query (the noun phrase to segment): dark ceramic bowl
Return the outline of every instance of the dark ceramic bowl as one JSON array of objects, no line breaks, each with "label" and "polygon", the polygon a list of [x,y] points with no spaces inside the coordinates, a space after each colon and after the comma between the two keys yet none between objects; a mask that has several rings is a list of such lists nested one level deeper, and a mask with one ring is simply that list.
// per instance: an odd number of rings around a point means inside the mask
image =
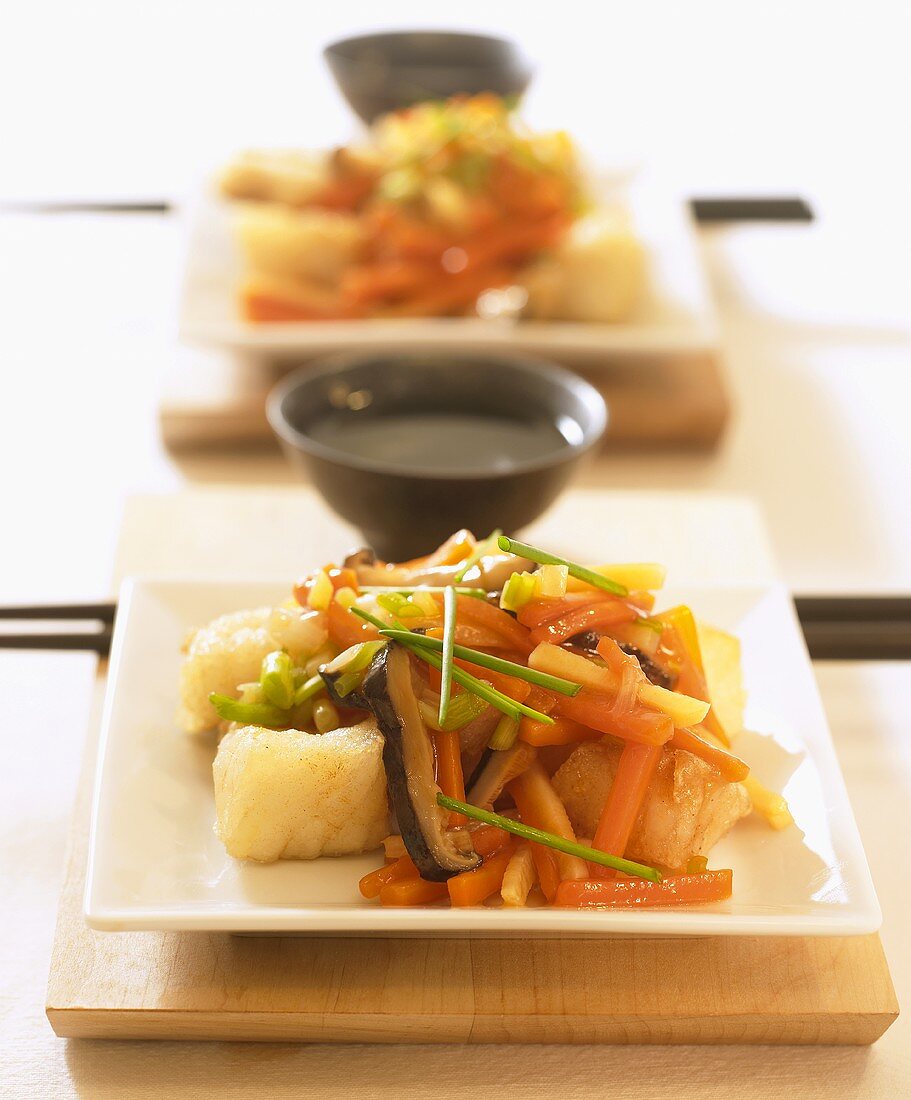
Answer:
[{"label": "dark ceramic bowl", "polygon": [[[367,542],[386,560],[403,560],[429,552],[456,530],[467,526],[480,537],[497,527],[513,533],[537,518],[562,491],[585,453],[601,439],[607,425],[607,410],[602,395],[583,379],[547,361],[524,357],[443,353],[419,355],[366,353],[328,357],[308,364],[283,379],[270,393],[267,405],[269,421],[291,461],[304,471],[338,515],[361,530]],[[479,418],[460,452],[467,456],[459,466],[444,458],[445,429],[456,418]],[[515,438],[523,444],[508,461],[483,458],[481,443]],[[385,418],[395,418],[380,430],[376,459],[363,450],[363,435]],[[419,435],[433,433],[431,456],[422,460],[407,452]],[[413,426],[412,435],[402,430],[403,417]]]},{"label": "dark ceramic bowl", "polygon": [[517,45],[505,39],[475,34],[429,31],[413,31],[372,34],[339,40],[324,48],[324,56],[343,96],[362,120],[369,123],[381,115],[422,101],[447,98],[454,95],[493,92],[503,96],[522,96],[534,72],[531,63]]}]

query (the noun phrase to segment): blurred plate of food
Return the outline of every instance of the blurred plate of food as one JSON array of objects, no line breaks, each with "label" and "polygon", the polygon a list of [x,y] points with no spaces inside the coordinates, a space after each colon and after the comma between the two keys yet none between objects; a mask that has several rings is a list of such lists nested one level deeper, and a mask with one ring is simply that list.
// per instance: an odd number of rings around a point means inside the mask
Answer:
[{"label": "blurred plate of food", "polygon": [[651,353],[702,351],[717,344],[716,322],[685,202],[645,178],[606,179],[587,168],[566,132],[538,133],[527,128],[502,98],[485,95],[424,104],[380,118],[359,141],[330,151],[252,151],[236,157],[192,209],[180,331],[185,340],[251,353],[293,354],[382,345],[479,348],[508,347],[548,354]]}]

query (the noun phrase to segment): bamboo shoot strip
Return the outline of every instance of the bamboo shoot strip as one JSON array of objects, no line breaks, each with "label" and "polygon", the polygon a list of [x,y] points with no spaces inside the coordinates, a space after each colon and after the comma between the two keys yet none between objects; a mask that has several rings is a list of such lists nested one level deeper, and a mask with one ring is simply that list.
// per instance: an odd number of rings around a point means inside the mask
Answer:
[{"label": "bamboo shoot strip", "polygon": [[585,583],[617,596],[628,596],[628,590],[625,586],[612,581],[596,571],[534,547],[514,540],[502,535],[497,542],[501,550],[514,553],[537,563],[566,566],[570,575]]}]

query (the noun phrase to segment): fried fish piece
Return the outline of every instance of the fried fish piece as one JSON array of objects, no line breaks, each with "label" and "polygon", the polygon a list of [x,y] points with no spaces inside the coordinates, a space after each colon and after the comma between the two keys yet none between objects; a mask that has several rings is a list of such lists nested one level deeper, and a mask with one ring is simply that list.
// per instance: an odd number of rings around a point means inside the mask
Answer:
[{"label": "fried fish piece", "polygon": [[[682,867],[690,856],[706,854],[752,806],[743,784],[726,782],[707,764],[685,750],[664,749],[625,854],[630,858],[671,868]],[[585,742],[573,752],[553,776],[553,784],[564,805],[577,834],[590,836],[594,834],[617,770],[622,746],[611,742]]]}]

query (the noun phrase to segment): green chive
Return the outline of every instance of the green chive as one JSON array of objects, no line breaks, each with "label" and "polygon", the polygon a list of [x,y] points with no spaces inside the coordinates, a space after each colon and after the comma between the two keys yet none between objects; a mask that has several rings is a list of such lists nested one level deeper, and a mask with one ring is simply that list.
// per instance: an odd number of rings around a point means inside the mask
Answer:
[{"label": "green chive", "polygon": [[509,749],[517,739],[519,727],[519,723],[505,714],[499,721],[488,743],[488,747],[497,751]]},{"label": "green chive", "polygon": [[[573,697],[582,689],[580,684],[549,674],[543,673],[525,666],[454,643],[453,650],[454,656],[492,670],[503,673],[566,696]],[[413,635],[416,644],[437,651],[442,651],[443,643],[440,639],[417,634]],[[399,635],[403,632],[385,627],[381,634],[400,640]],[[404,634],[414,634],[405,630]]]},{"label": "green chive", "polygon": [[498,540],[498,545],[501,550],[514,553],[540,564],[550,564],[567,566],[570,575],[592,586],[618,596],[624,596],[628,594],[627,588],[588,568],[534,547],[514,540],[502,535]]},{"label": "green chive", "polygon": [[409,595],[415,592],[444,593],[452,587],[460,594],[480,598],[486,598],[488,594],[487,590],[479,587],[456,586],[438,586],[422,585],[411,587],[371,585],[363,585],[358,589],[362,593],[389,593]]},{"label": "green chive", "polygon": [[503,533],[501,529],[496,528],[488,537],[477,544],[474,550],[453,579],[457,583],[461,582],[468,571],[473,567],[496,546],[497,540]]},{"label": "green chive", "polygon": [[456,625],[456,593],[453,588],[447,588],[443,595],[444,612],[441,691],[439,709],[439,723],[443,728],[447,717],[450,701],[452,682],[453,653]]},{"label": "green chive", "polygon": [[493,825],[522,838],[624,873],[658,883],[664,879],[661,873],[655,868],[614,856],[496,814],[439,793],[436,802],[443,808],[458,812],[475,820]]},{"label": "green chive", "polygon": [[265,701],[285,711],[293,705],[294,690],[293,677],[293,664],[289,655],[283,651],[279,650],[268,653],[263,659],[260,674],[260,684]]},{"label": "green chive", "polygon": [[[467,690],[484,699],[504,713],[516,718],[523,714],[545,724],[553,724],[553,718],[516,701],[484,683],[475,677],[454,665],[452,671],[452,678]],[[424,636],[415,634],[399,623],[397,642],[405,646],[427,663],[442,671],[442,660],[420,643],[424,640]],[[386,624],[365,610],[353,605],[350,611],[375,626],[381,631],[388,631]]]},{"label": "green chive", "polygon": [[208,699],[222,720],[243,724],[277,728],[287,727],[290,722],[289,712],[268,703],[245,703],[227,696],[212,692]]}]

